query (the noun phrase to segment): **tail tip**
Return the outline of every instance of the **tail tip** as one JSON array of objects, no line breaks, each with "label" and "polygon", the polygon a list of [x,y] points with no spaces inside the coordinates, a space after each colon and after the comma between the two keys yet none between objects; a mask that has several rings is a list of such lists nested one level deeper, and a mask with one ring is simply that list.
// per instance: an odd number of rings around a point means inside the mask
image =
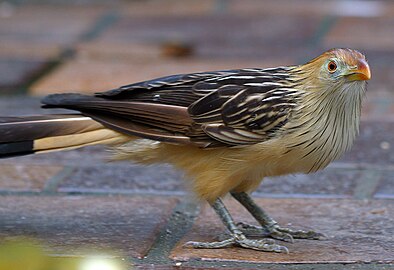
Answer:
[{"label": "tail tip", "polygon": [[68,93],[64,94],[52,94],[48,95],[41,100],[41,103],[44,105],[41,107],[46,108],[59,106],[66,105],[71,101],[79,100],[84,97],[84,95],[75,93]]}]

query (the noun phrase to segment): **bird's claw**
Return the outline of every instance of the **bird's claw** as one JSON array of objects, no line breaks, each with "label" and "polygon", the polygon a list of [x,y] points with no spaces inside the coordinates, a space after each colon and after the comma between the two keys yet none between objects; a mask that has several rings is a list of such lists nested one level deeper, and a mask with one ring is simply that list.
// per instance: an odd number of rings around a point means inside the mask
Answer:
[{"label": "bird's claw", "polygon": [[275,244],[274,240],[270,239],[266,239],[256,240],[247,238],[243,235],[239,236],[238,235],[222,241],[212,242],[198,242],[190,241],[184,244],[185,247],[208,249],[224,248],[225,247],[237,246],[249,249],[268,252],[285,253],[290,253],[287,247]]},{"label": "bird's claw", "polygon": [[316,232],[312,230],[307,231],[303,230],[294,230],[287,228],[283,228],[278,225],[275,225],[273,230],[280,233],[281,234],[288,235],[295,239],[299,239],[318,240],[326,240],[327,238],[327,236],[326,235],[322,233]]},{"label": "bird's claw", "polygon": [[294,239],[322,240],[328,239],[324,234],[320,233],[310,230],[311,231],[298,230],[294,230],[287,228],[283,228],[276,224],[270,227],[266,226],[256,226],[240,222],[236,225],[241,229],[241,231],[247,235],[259,235],[265,237],[270,237],[279,240],[292,243],[294,242]]}]

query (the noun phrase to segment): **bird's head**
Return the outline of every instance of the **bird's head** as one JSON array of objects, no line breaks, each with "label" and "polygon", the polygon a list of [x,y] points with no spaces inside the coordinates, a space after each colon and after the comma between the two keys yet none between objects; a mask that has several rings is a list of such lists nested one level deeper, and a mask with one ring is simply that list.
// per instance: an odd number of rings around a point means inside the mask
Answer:
[{"label": "bird's head", "polygon": [[325,91],[329,90],[348,89],[365,89],[366,81],[371,78],[371,74],[369,66],[364,55],[357,51],[352,49],[331,49],[312,60],[304,65],[299,66],[300,73],[307,77],[312,78],[309,86],[313,86],[314,90],[321,90]]}]

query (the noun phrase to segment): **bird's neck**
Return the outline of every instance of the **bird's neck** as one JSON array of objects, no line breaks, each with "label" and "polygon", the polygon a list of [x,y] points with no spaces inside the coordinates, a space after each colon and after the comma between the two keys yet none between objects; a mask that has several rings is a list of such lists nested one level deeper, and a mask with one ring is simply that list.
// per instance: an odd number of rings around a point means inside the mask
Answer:
[{"label": "bird's neck", "polygon": [[302,104],[299,111],[297,124],[303,126],[294,136],[303,143],[302,158],[306,159],[311,163],[308,172],[316,171],[325,167],[332,161],[339,157],[351,147],[355,138],[359,131],[359,126],[361,110],[361,102],[363,98],[366,87],[365,82],[355,82],[344,85],[339,89],[326,89],[323,91],[305,91]]}]

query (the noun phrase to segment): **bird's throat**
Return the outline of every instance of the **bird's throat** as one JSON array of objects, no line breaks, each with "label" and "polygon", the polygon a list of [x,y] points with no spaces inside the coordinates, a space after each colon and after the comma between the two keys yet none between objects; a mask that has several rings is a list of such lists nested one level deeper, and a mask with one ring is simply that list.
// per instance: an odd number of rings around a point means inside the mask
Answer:
[{"label": "bird's throat", "polygon": [[289,149],[298,144],[300,157],[303,162],[302,172],[311,172],[319,170],[326,167],[330,162],[338,158],[345,152],[350,149],[359,131],[359,126],[361,110],[361,103],[365,92],[366,86],[365,82],[352,82],[354,83],[345,84],[339,89],[327,89],[329,92],[305,94],[304,104],[300,109],[297,121],[300,128],[295,132],[289,136]]}]

